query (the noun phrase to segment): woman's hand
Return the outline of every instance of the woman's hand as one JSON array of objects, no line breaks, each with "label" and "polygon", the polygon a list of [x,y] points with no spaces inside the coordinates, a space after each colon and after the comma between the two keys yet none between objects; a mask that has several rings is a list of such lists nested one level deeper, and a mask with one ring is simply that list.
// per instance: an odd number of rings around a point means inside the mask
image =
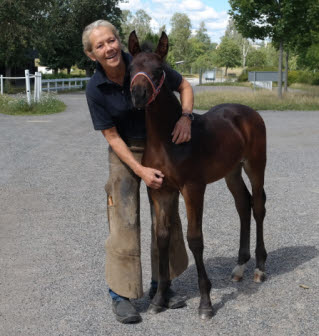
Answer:
[{"label": "woman's hand", "polygon": [[173,139],[172,137],[172,141],[176,144],[180,144],[184,142],[188,142],[191,138],[191,120],[186,116],[181,116],[181,117],[177,122],[172,133]]},{"label": "woman's hand", "polygon": [[159,189],[161,186],[162,185],[164,176],[161,171],[152,168],[141,166],[139,169],[138,174],[143,180],[147,186],[153,189]]}]

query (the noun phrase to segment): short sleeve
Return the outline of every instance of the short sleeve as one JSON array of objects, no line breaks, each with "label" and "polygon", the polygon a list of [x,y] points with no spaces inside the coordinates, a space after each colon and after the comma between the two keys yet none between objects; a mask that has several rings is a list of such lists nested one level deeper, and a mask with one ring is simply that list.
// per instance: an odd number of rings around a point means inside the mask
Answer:
[{"label": "short sleeve", "polygon": [[176,71],[171,68],[166,64],[165,63],[164,70],[166,74],[166,81],[169,87],[172,91],[178,91],[178,89],[182,81],[182,75],[181,75]]},{"label": "short sleeve", "polygon": [[104,106],[94,98],[87,94],[86,96],[88,105],[92,120],[93,124],[95,130],[103,130],[111,128],[115,126],[114,122],[111,116],[107,111],[106,107]]}]

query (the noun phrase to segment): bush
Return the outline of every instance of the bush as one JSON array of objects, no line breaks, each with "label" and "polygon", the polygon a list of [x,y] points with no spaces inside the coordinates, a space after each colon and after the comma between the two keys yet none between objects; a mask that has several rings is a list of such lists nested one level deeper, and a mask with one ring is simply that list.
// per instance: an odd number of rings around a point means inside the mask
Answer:
[{"label": "bush", "polygon": [[76,75],[63,73],[60,73],[56,74],[42,74],[42,79],[56,79],[73,78],[83,78],[87,76],[85,75],[79,75],[81,74]]},{"label": "bush", "polygon": [[[293,83],[298,83],[312,85],[319,85],[319,72],[304,71],[298,70],[288,71],[288,85],[295,84]],[[251,67],[253,68],[250,68],[244,69],[240,76],[238,78],[238,82],[243,82],[248,81],[248,72],[255,71],[278,71],[278,69],[273,67],[267,67],[260,69],[262,68]]]},{"label": "bush", "polygon": [[248,72],[247,70],[243,70],[241,74],[238,76],[237,81],[240,82],[247,82],[248,80]]}]

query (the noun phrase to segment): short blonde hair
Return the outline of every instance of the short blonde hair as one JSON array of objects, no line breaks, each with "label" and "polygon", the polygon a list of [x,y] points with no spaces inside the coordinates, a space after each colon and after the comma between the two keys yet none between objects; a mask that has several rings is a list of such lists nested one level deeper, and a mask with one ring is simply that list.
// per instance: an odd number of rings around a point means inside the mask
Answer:
[{"label": "short blonde hair", "polygon": [[103,20],[98,20],[94,22],[85,27],[85,28],[82,35],[82,41],[84,52],[91,52],[92,50],[92,46],[90,40],[90,36],[93,30],[101,26],[109,28],[112,32],[117,40],[121,43],[119,33],[115,26],[111,23],[109,21]]}]

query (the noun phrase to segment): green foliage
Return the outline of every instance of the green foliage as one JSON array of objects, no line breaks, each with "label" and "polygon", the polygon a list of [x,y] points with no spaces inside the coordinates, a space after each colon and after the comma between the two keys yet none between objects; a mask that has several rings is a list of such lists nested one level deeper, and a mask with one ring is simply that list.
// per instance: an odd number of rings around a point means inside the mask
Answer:
[{"label": "green foliage", "polygon": [[264,48],[260,48],[262,49],[253,49],[248,53],[247,58],[247,66],[250,67],[262,67],[266,65],[266,54]]},{"label": "green foliage", "polygon": [[196,30],[195,39],[198,41],[203,45],[203,49],[206,51],[208,51],[209,50],[211,46],[211,42],[209,36],[208,36],[206,27],[204,21],[202,21],[197,31]]},{"label": "green foliage", "polygon": [[304,71],[289,71],[288,74],[288,81],[289,85],[295,83],[305,84],[312,85],[319,85],[319,74],[318,72]]},{"label": "green foliage", "polygon": [[233,40],[227,37],[223,37],[222,41],[217,50],[217,54],[216,61],[217,65],[222,67],[226,67],[226,76],[227,74],[227,69],[229,68],[233,68],[240,65],[241,63],[241,55],[240,50],[237,43]]},{"label": "green foliage", "polygon": [[179,68],[183,70],[189,66],[190,50],[190,46],[189,39],[191,35],[191,22],[189,18],[186,14],[179,13],[175,13],[171,19],[171,31],[169,35],[170,44],[171,48],[170,52],[171,56],[170,57],[176,61],[182,61],[186,62]]},{"label": "green foliage", "polygon": [[151,17],[142,9],[136,11],[134,16],[129,10],[123,11],[122,20],[122,24],[121,24],[123,35],[123,39],[122,43],[127,50],[127,46],[129,35],[134,29],[138,37],[141,42],[148,40],[153,41],[153,33],[150,25]]},{"label": "green foliage", "polygon": [[66,107],[66,105],[55,97],[54,95],[50,94],[42,94],[41,101],[38,103],[34,103],[34,102],[30,105],[27,103],[25,95],[19,95],[14,98],[6,95],[0,95],[0,113],[14,115],[41,115],[57,113],[64,111]]},{"label": "green foliage", "polygon": [[77,75],[64,73],[60,72],[61,73],[53,74],[44,74],[42,75],[42,79],[54,79],[71,78],[82,78],[86,77],[86,75],[82,75],[78,74]]},{"label": "green foliage", "polygon": [[34,1],[24,0],[15,1],[7,0],[0,0],[0,7],[0,66],[3,66],[7,68],[7,73],[10,77],[10,69],[13,67],[22,67],[29,63],[32,58],[34,31],[35,26],[41,22],[43,8],[45,8],[47,4],[48,0],[32,0]]}]

